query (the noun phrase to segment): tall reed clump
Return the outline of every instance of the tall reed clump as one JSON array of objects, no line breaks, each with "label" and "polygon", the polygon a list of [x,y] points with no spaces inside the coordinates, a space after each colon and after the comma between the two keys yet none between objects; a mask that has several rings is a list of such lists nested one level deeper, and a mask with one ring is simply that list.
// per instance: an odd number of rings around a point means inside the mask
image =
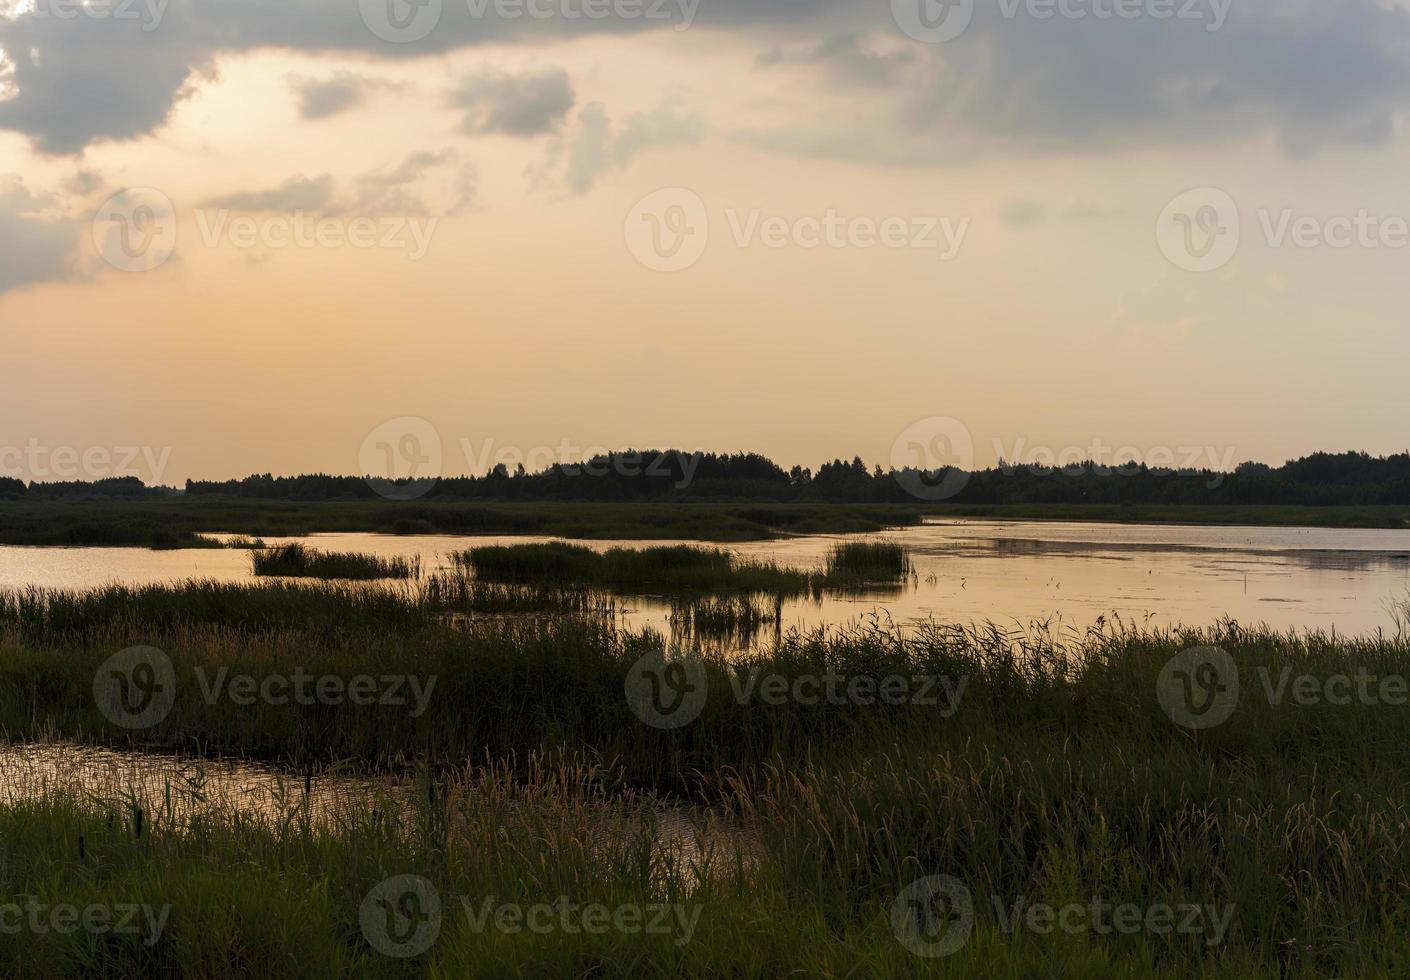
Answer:
[{"label": "tall reed clump", "polygon": [[836,586],[894,582],[909,574],[913,568],[907,548],[900,543],[883,541],[858,541],[838,544],[831,549],[825,561],[823,579],[829,585]]},{"label": "tall reed clump", "polygon": [[615,548],[600,552],[581,545],[554,542],[540,544],[477,547],[456,553],[452,560],[487,581],[670,594],[693,592],[753,592],[787,595],[800,595],[812,589],[812,577],[807,572],[763,561],[745,559],[721,549],[679,545],[637,549]]},{"label": "tall reed clump", "polygon": [[672,601],[669,616],[673,637],[678,642],[730,642],[742,648],[753,645],[766,627],[773,627],[776,636],[782,628],[782,598],[764,599],[754,595],[739,594],[735,595],[679,598]]},{"label": "tall reed clump", "polygon": [[420,578],[421,562],[419,556],[381,556],[369,553],[349,552],[345,553],[320,551],[295,542],[251,552],[252,569],[255,576],[276,576],[305,578],[361,580],[380,579],[405,579]]}]

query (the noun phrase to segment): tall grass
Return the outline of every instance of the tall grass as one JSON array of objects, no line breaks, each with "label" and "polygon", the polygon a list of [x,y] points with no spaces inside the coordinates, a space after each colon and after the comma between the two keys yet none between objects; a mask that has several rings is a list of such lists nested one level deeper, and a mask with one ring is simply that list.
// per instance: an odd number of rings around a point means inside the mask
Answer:
[{"label": "tall grass", "polygon": [[[1403,842],[1406,790],[1395,772],[1360,768],[1335,781],[1306,763],[1279,779],[1265,770],[1220,764],[1191,742],[1116,748],[986,731],[927,755],[901,743],[849,766],[805,761],[732,779],[715,808],[683,808],[623,788],[611,765],[536,757],[417,777],[407,793],[373,792],[317,814],[295,794],[276,814],[258,815],[196,794],[174,806],[168,793],[50,791],[0,800],[0,890],[45,904],[145,903],[171,909],[160,941],[51,932],[0,943],[0,972],[8,976],[433,976],[769,977],[793,973],[810,976],[1395,977],[1410,947],[1404,937],[1410,857]],[[1203,935],[1006,930],[999,913],[1019,903],[1089,903],[1195,905],[1231,910],[1229,933],[1218,946]],[[476,928],[463,910],[492,904],[679,904],[698,917],[696,930],[658,935]],[[973,893],[974,935],[954,956],[932,961],[909,953],[891,932],[891,904],[911,881],[934,873],[958,879]],[[442,906],[441,932],[429,950],[410,962],[382,956],[370,942],[359,915],[364,899],[379,882],[404,873],[428,879]],[[1343,800],[1342,785],[1363,791]]]},{"label": "tall grass", "polygon": [[829,585],[854,584],[894,581],[910,573],[912,569],[908,549],[898,542],[878,541],[858,541],[838,544],[831,549],[825,562],[824,579]]},{"label": "tall grass", "polygon": [[812,589],[812,575],[771,562],[744,559],[720,549],[681,545],[637,549],[615,548],[599,552],[585,546],[554,542],[542,544],[478,547],[455,553],[454,560],[483,580],[490,581],[664,593],[703,592],[765,592],[778,595],[799,595]]},{"label": "tall grass", "polygon": [[198,538],[200,532],[218,530],[255,536],[294,536],[318,532],[379,532],[433,534],[537,534],[579,538],[732,541],[766,540],[782,533],[861,533],[920,523],[921,508],[908,505],[725,503],[603,503],[544,501],[520,503],[423,501],[404,503],[381,500],[351,501],[294,501],[197,495],[145,500],[0,500],[0,543],[27,545],[72,545],[148,547],[210,547],[218,544]]},{"label": "tall grass", "polygon": [[342,638],[338,642],[351,643],[349,636],[367,632],[405,634],[447,627],[448,615],[543,613],[613,618],[616,603],[606,594],[483,583],[455,571],[410,582],[314,582],[295,580],[252,582],[189,580],[166,584],[127,585],[114,584],[82,590],[34,588],[0,590],[0,631],[23,643],[85,646],[125,638],[137,640],[171,631],[213,630],[225,634],[283,633],[295,638],[313,635]]},{"label": "tall grass", "polygon": [[[807,975],[1396,976],[1410,950],[1410,750],[1404,705],[1269,699],[1262,678],[1410,675],[1410,637],[1283,633],[1224,622],[1205,629],[1147,630],[1115,625],[1078,635],[932,624],[905,632],[881,623],[781,636],[766,648],[732,660],[704,651],[693,663],[707,691],[697,719],[673,731],[644,726],[623,694],[641,657],[663,644],[654,633],[616,630],[604,617],[450,618],[427,584],[364,586],[288,583],[0,594],[0,728],[9,738],[48,738],[270,758],[298,772],[324,764],[406,775],[417,790],[364,799],[319,820],[297,808],[275,821],[209,802],[200,812],[150,799],[19,792],[21,781],[0,770],[0,893],[74,902],[148,901],[173,904],[170,939],[156,946],[54,934],[0,944],[0,975],[460,975],[737,976]],[[360,936],[358,905],[373,883],[402,872],[425,875],[445,894],[528,902],[677,900],[702,904],[700,932],[686,946],[605,936],[475,933],[453,912],[435,949],[411,965],[378,958]],[[1092,901],[1139,905],[1196,903],[1234,909],[1230,935],[1218,949],[1196,936],[1005,933],[993,903]],[[421,714],[388,704],[207,701],[196,670],[252,674],[408,675],[436,682]],[[909,881],[934,873],[960,878],[974,894],[976,936],[952,959],[915,959],[890,934],[889,907]],[[94,705],[94,673],[114,650],[139,642],[160,647],[173,661],[177,687],[171,713],[140,734],[113,726]],[[1218,644],[1236,659],[1245,690],[1228,722],[1196,733],[1172,723],[1157,699],[1157,678],[1175,651]],[[672,799],[706,802],[719,825],[686,852],[667,841]],[[855,678],[903,680],[906,699],[819,697],[818,680]],[[957,703],[930,680],[965,682]],[[813,697],[763,698],[779,688]],[[744,845],[725,847],[724,826]]]},{"label": "tall grass", "polygon": [[556,542],[507,546],[483,546],[455,553],[452,560],[482,579],[490,581],[679,595],[693,593],[752,593],[783,597],[817,593],[824,588],[893,583],[910,571],[911,565],[906,547],[893,542],[849,542],[833,546],[821,571],[814,572],[732,554],[724,550],[683,545],[640,549],[614,548],[601,552],[579,545]]},{"label": "tall grass", "polygon": [[251,551],[252,570],[256,576],[274,576],[331,579],[365,580],[394,578],[399,579],[419,578],[421,573],[420,556],[381,556],[369,553],[320,551],[297,542]]},{"label": "tall grass", "polygon": [[730,595],[726,596],[696,597],[672,600],[669,616],[673,637],[677,642],[726,643],[742,649],[753,646],[766,628],[773,627],[776,636],[780,633],[782,620],[782,598],[765,600],[753,595]]}]

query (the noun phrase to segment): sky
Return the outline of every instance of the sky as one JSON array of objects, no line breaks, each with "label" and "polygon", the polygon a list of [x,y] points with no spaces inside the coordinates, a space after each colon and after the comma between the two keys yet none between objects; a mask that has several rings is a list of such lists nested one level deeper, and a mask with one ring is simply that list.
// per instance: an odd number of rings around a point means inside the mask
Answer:
[{"label": "sky", "polygon": [[0,321],[6,372],[0,391],[0,474],[40,480],[132,475],[166,483],[247,475],[430,466],[447,475],[631,446],[761,452],[788,466],[857,455],[882,466],[1075,458],[1279,462],[1317,450],[1406,451],[1410,218],[1405,111],[1410,99],[1410,11],[1378,0],[413,0],[0,0]]}]

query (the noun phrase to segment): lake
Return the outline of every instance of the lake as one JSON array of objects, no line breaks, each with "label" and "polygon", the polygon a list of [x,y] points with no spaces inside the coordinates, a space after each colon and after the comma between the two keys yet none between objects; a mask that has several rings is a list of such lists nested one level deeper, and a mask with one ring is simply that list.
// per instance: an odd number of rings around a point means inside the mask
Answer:
[{"label": "lake", "polygon": [[[1149,625],[1206,625],[1223,617],[1277,627],[1325,629],[1348,635],[1395,628],[1393,610],[1410,596],[1410,530],[1177,526],[942,519],[872,535],[820,535],[721,546],[742,554],[805,567],[819,566],[830,547],[840,540],[882,539],[902,542],[912,550],[916,573],[898,589],[790,601],[783,606],[783,628],[848,624],[875,613],[903,624],[929,620],[966,623],[990,621],[1019,628],[1043,621],[1057,628],[1083,630],[1102,617]],[[193,577],[232,580],[252,579],[247,552],[213,549],[163,551],[123,548],[61,548],[0,546],[0,587],[88,587],[110,582],[153,583]],[[322,549],[420,556],[427,571],[448,566],[448,553],[478,544],[525,543],[552,539],[532,536],[403,536],[331,532],[300,539]],[[666,628],[668,603],[644,595],[624,601],[623,624]],[[592,548],[642,547],[678,542],[590,541]],[[270,544],[296,539],[268,538]]]}]

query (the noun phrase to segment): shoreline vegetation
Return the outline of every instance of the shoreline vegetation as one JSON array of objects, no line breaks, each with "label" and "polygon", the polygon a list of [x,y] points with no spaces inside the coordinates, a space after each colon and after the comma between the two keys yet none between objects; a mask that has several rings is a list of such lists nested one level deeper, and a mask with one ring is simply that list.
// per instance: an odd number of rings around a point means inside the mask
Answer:
[{"label": "shoreline vegetation", "polygon": [[1410,506],[1251,506],[1034,504],[993,505],[706,503],[682,502],[606,503],[555,502],[495,503],[356,501],[296,502],[209,497],[160,499],[23,501],[0,499],[0,545],[178,548],[215,548],[227,546],[205,535],[220,531],[252,539],[334,532],[435,535],[543,535],[572,539],[677,540],[731,543],[796,535],[870,532],[913,525],[929,518],[1078,521],[1098,523],[1145,523],[1395,529],[1410,527]]},{"label": "shoreline vegetation", "polygon": [[123,546],[162,548],[219,547],[201,532],[278,536],[344,531],[402,534],[532,534],[570,538],[668,539],[731,542],[798,534],[862,532],[917,523],[927,516],[1212,524],[1410,528],[1410,452],[1377,457],[1361,452],[1315,453],[1275,467],[1248,461],[1227,470],[1085,461],[1059,466],[1019,461],[984,470],[867,467],[860,457],[787,470],[760,454],[627,450],[533,472],[496,465],[483,477],[450,476],[398,482],[356,476],[259,474],[224,482],[188,480],[183,488],[145,485],[137,476],[44,483],[0,477],[0,544]]},{"label": "shoreline vegetation", "polygon": [[422,576],[420,556],[381,556],[369,553],[320,551],[297,542],[266,548],[249,545],[252,571],[256,577],[274,576],[304,578],[360,580],[393,579],[418,579]]},{"label": "shoreline vegetation", "polygon": [[[0,973],[45,977],[82,974],[219,977],[272,972],[294,977],[445,975],[772,976],[790,972],[900,976],[1069,975],[1108,977],[1393,975],[1406,954],[1410,750],[1403,707],[1265,698],[1259,676],[1410,675],[1410,635],[1354,637],[1219,623],[1204,629],[1155,630],[1108,622],[1081,635],[932,624],[902,631],[882,623],[783,635],[762,649],[730,658],[703,648],[668,653],[704,685],[698,717],[674,730],[645,725],[624,691],[663,637],[614,627],[610,615],[446,616],[427,581],[364,585],[301,581],[0,592],[0,729],[6,739],[181,752],[191,780],[142,797],[125,785],[97,794],[52,785],[26,793],[23,763],[9,762],[0,809],[0,889],[49,903],[138,902],[171,909],[161,941],[51,933],[0,947]],[[200,758],[267,759],[302,783],[328,771],[394,776],[410,789],[362,798],[316,818],[293,789],[275,820],[202,798]],[[458,897],[507,903],[675,904],[699,913],[691,932],[638,938],[475,929]],[[1013,903],[1091,903],[1201,905],[1228,915],[1225,935],[1004,931]],[[937,961],[913,956],[892,932],[892,907],[910,883],[934,873],[952,876],[973,892],[975,934],[957,954]],[[1171,722],[1157,694],[1172,655],[1206,645],[1229,651],[1246,685],[1228,721],[1198,732]],[[387,958],[371,943],[359,910],[379,881],[410,872],[429,880],[444,904],[440,938],[415,960]],[[136,643],[160,650],[173,666],[172,707],[147,730],[116,725],[94,701],[94,674],[117,652]],[[251,688],[299,674],[336,677],[346,691],[361,677],[405,676],[402,701],[242,699],[233,676],[249,675]],[[773,697],[822,676],[903,680],[903,700]]]},{"label": "shoreline vegetation", "polygon": [[600,552],[581,545],[551,543],[476,547],[452,554],[453,562],[482,581],[563,588],[592,588],[640,594],[755,593],[781,598],[820,593],[823,589],[894,583],[912,570],[910,560],[903,545],[887,542],[840,542],[829,551],[823,569],[814,572],[736,555],[726,551],[683,545],[637,549],[613,548]]}]

